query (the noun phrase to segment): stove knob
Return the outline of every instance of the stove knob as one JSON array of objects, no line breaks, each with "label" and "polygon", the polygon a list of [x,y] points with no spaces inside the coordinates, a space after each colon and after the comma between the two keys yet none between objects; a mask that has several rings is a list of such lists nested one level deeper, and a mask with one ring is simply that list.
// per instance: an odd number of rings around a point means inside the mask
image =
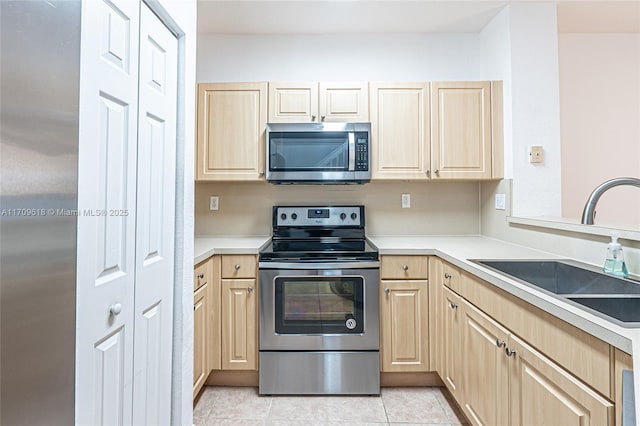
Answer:
[{"label": "stove knob", "polygon": [[355,212],[351,214],[351,218],[352,220],[356,220],[357,216],[357,215]]},{"label": "stove knob", "polygon": [[291,219],[294,220],[298,219],[297,218],[297,214],[296,213],[292,213],[291,215]]},{"label": "stove knob", "polygon": [[345,220],[346,219],[346,215],[344,212],[340,214],[340,218],[341,220]]},{"label": "stove knob", "polygon": [[283,212],[280,216],[280,217],[283,221],[287,219],[287,215],[284,213]]}]

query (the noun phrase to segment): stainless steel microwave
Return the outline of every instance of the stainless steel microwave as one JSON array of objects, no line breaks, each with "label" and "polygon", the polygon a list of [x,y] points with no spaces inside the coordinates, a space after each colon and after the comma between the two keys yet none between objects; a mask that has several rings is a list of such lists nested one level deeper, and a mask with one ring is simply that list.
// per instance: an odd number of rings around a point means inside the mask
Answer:
[{"label": "stainless steel microwave", "polygon": [[278,184],[293,183],[316,184],[359,184],[369,182],[371,178],[370,155],[371,123],[269,123],[266,128],[266,181]]}]

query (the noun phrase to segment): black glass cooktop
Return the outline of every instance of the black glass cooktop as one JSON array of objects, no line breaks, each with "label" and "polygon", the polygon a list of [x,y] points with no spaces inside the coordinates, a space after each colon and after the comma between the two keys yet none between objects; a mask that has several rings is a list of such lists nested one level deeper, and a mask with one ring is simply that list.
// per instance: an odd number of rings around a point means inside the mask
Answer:
[{"label": "black glass cooktop", "polygon": [[315,239],[290,239],[280,240],[274,239],[260,251],[260,261],[279,260],[334,260],[338,261],[359,260],[378,260],[378,250],[373,244],[366,239],[343,239],[339,240]]}]

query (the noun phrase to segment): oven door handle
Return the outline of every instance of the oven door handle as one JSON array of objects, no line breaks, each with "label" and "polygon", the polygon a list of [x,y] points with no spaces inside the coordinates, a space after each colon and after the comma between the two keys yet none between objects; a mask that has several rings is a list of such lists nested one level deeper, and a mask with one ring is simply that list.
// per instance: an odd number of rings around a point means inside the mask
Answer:
[{"label": "oven door handle", "polygon": [[353,262],[259,262],[259,269],[293,269],[316,270],[325,270],[330,269],[334,270],[351,269],[364,269],[379,268],[380,262],[378,261],[355,261]]}]

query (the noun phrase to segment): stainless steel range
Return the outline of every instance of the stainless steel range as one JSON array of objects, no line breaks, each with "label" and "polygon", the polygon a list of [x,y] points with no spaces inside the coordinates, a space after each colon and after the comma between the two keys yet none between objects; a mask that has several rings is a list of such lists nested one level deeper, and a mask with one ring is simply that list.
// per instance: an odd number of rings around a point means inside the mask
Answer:
[{"label": "stainless steel range", "polygon": [[259,308],[260,327],[259,392],[263,394],[379,394],[379,264],[377,248],[366,239],[364,231],[365,223],[364,206],[274,206],[273,211],[273,237],[271,242],[260,251],[259,276],[260,303]]}]

